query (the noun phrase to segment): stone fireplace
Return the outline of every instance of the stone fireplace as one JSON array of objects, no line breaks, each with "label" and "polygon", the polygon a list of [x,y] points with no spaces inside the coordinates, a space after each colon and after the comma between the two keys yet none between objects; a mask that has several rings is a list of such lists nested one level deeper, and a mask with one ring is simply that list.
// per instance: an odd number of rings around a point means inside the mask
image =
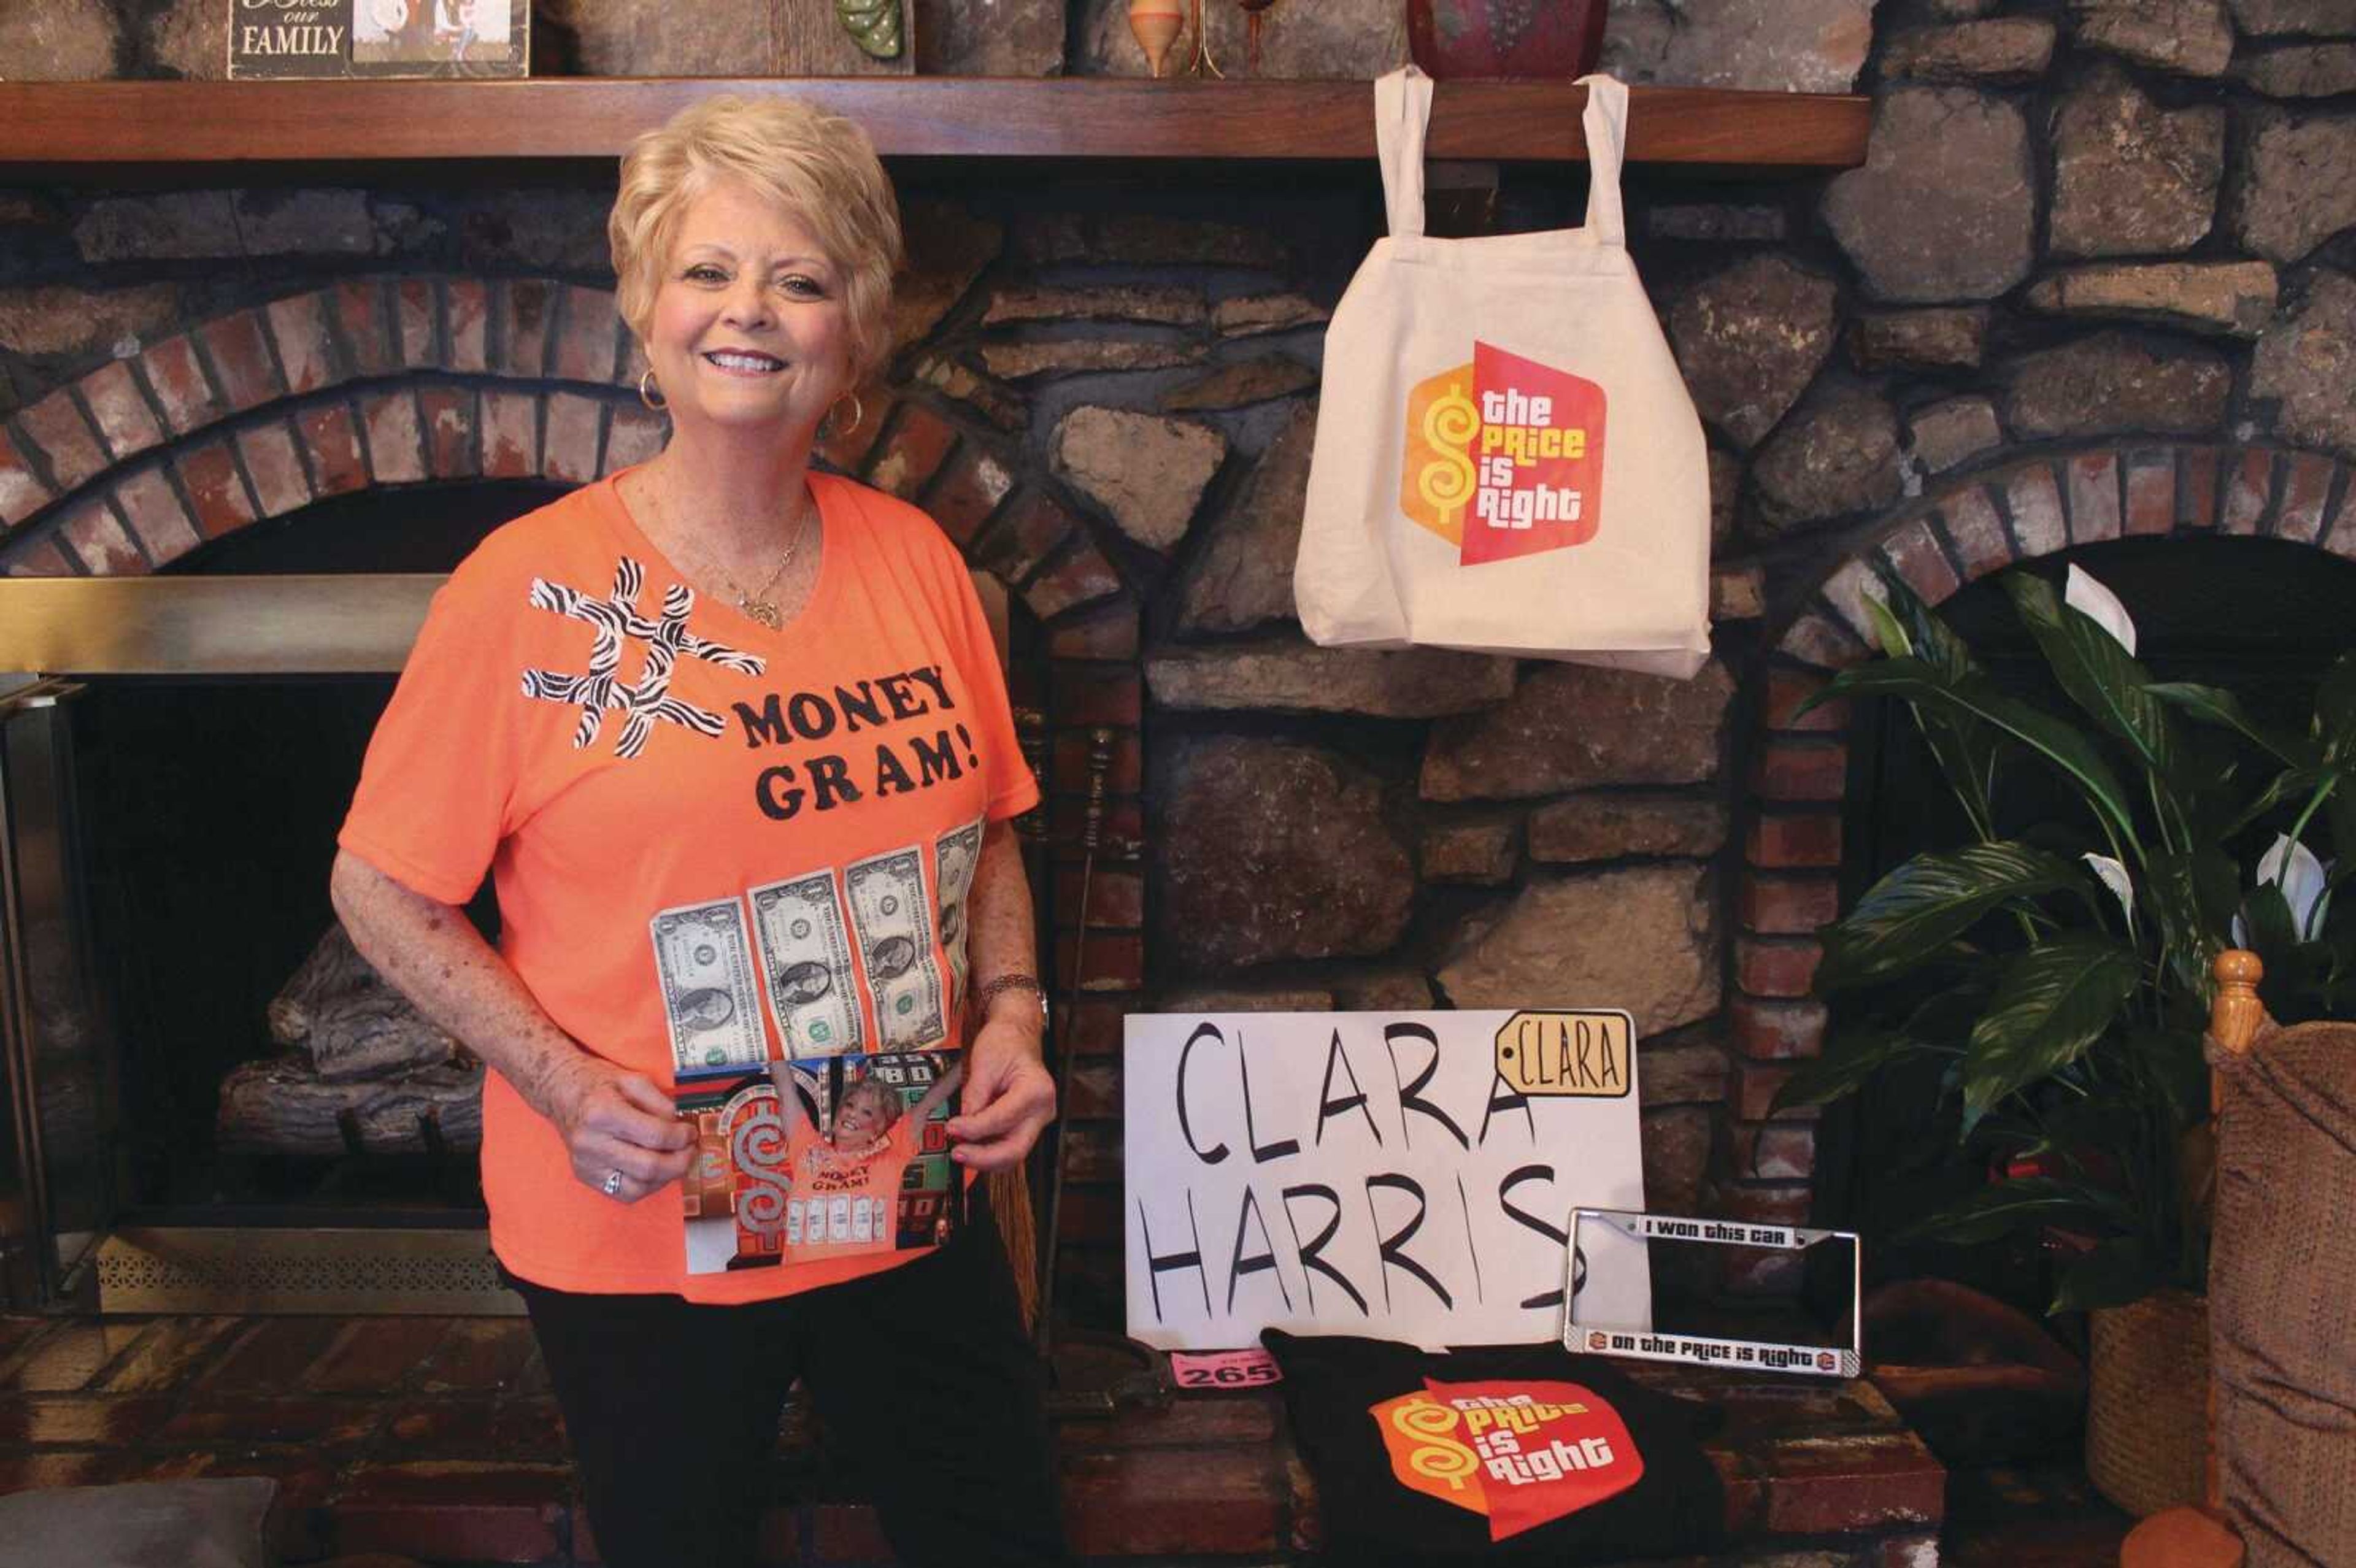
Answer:
[{"label": "stone fireplace", "polygon": [[[1066,1307],[1090,1323],[1119,1318],[1120,1018],[1169,1004],[1280,1008],[1521,1005],[1541,996],[1631,1008],[1641,1032],[1648,1196],[1656,1210],[1792,1221],[1817,1205],[1815,1122],[1766,1115],[1789,1063],[1820,1049],[1827,1015],[1809,995],[1816,927],[1840,908],[1848,716],[1794,709],[1833,670],[1867,654],[1862,597],[1894,577],[1935,602],[2005,565],[2117,538],[2255,534],[2356,559],[2348,475],[2356,189],[2330,171],[2356,166],[2356,23],[2338,0],[1808,0],[1762,28],[1742,5],[1619,0],[1608,61],[1632,80],[1877,94],[1868,165],[1837,178],[1681,180],[1635,168],[1628,193],[1636,255],[1712,438],[1718,656],[1691,684],[1469,656],[1313,649],[1292,620],[1290,579],[1324,317],[1380,220],[1371,176],[1240,169],[1085,181],[901,170],[911,244],[893,366],[829,461],[924,506],[1015,602],[1022,695],[1044,716],[1051,798],[1041,880],[1077,1058],[1066,1095]],[[206,573],[264,535],[304,555],[351,496],[436,497],[463,484],[575,485],[650,453],[661,441],[604,273],[600,177],[530,169],[433,184],[409,171],[161,190],[29,184],[0,195],[9,259],[0,298],[0,571],[34,577]],[[970,52],[927,69],[1131,71],[1108,4],[934,34]],[[641,62],[621,4],[545,5],[585,69],[742,69],[729,38],[683,30]],[[48,58],[60,74],[203,72],[210,0],[187,0],[121,23],[108,62]],[[1333,27],[1299,6],[1275,12],[1267,69],[1367,76],[1398,58],[1396,30]],[[1579,181],[1558,168],[1473,171],[1472,207],[1513,229],[1572,221]],[[1114,732],[1085,944],[1078,933],[1091,731]],[[1766,1259],[1736,1270],[1738,1288],[1790,1285]]]}]

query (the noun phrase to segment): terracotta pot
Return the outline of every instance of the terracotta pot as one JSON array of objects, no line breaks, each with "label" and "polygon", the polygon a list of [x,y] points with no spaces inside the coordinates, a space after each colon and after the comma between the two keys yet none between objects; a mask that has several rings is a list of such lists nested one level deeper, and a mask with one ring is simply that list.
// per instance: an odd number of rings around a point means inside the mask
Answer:
[{"label": "terracotta pot", "polygon": [[2140,1518],[2169,1507],[2200,1504],[2204,1496],[2210,1368],[2208,1307],[2204,1297],[2171,1288],[2155,1293],[2127,1307],[2092,1311],[2086,1468],[2094,1488],[2117,1506]]},{"label": "terracotta pot", "polygon": [[1408,19],[1410,49],[1415,62],[1433,79],[1520,77],[1545,78],[1576,77],[1590,71],[1601,54],[1607,8],[1606,0],[1408,0]]}]

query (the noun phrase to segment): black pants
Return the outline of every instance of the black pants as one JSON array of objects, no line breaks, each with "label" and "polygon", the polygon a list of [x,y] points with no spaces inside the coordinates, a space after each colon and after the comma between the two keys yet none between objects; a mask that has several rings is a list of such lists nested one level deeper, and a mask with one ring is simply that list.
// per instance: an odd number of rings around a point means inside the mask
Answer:
[{"label": "black pants", "polygon": [[511,1279],[525,1298],[565,1422],[600,1552],[615,1568],[733,1568],[752,1564],[782,1406],[798,1375],[904,1564],[1042,1564],[1067,1563],[1038,1372],[997,1232],[977,1202],[973,1222],[937,1253],[874,1275],[776,1301],[742,1306],[696,1306],[673,1296],[573,1294]]}]

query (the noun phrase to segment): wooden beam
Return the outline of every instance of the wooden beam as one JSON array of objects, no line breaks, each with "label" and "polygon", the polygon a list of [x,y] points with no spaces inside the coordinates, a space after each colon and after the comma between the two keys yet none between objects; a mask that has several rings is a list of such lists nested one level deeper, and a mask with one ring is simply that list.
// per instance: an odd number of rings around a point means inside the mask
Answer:
[{"label": "wooden beam", "polygon": [[[0,165],[32,166],[70,178],[95,177],[106,165],[166,165],[194,171],[217,165],[509,159],[608,161],[688,101],[715,92],[787,93],[822,103],[860,121],[886,157],[1370,161],[1375,155],[1371,95],[1366,82],[948,78],[573,79],[503,81],[187,81],[0,82]],[[1871,102],[1862,98],[1641,87],[1632,90],[1630,160],[1640,164],[1838,168],[1862,162]],[[1439,83],[1427,148],[1433,159],[1555,162],[1583,160],[1583,90],[1567,81]]]}]

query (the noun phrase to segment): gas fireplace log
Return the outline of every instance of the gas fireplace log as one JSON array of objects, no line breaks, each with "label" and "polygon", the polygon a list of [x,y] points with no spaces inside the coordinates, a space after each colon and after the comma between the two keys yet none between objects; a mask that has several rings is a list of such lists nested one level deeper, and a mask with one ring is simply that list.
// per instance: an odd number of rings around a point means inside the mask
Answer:
[{"label": "gas fireplace log", "polygon": [[415,1068],[445,1063],[464,1054],[453,1040],[428,1021],[380,978],[355,949],[339,923],[332,925],[266,1008],[272,1035],[280,1044],[307,1053],[324,1083],[339,1083],[384,1078]]},{"label": "gas fireplace log", "polygon": [[323,1157],[346,1154],[356,1140],[364,1153],[472,1151],[481,1145],[481,1063],[445,1063],[371,1083],[331,1083],[321,1079],[299,1055],[247,1061],[222,1080],[216,1123],[224,1150]]}]

